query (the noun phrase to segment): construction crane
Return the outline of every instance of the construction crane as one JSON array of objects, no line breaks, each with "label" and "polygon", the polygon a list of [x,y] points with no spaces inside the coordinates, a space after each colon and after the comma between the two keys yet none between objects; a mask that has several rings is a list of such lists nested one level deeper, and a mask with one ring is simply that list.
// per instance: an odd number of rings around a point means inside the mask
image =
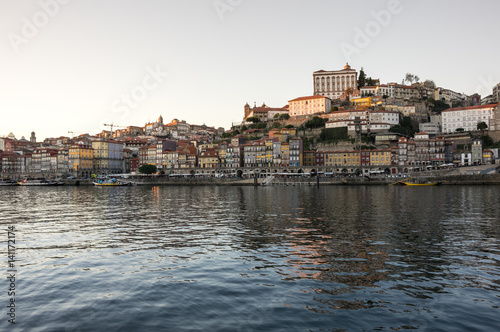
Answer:
[{"label": "construction crane", "polygon": [[88,131],[81,131],[77,132],[71,131],[69,131],[67,132],[71,134],[71,138],[75,137],[74,136],[74,134],[83,133],[88,133]]},{"label": "construction crane", "polygon": [[109,126],[110,128],[111,136],[113,133],[113,127],[122,128],[126,128],[126,126],[122,126],[116,125],[112,123],[110,124],[102,124],[105,126]]}]

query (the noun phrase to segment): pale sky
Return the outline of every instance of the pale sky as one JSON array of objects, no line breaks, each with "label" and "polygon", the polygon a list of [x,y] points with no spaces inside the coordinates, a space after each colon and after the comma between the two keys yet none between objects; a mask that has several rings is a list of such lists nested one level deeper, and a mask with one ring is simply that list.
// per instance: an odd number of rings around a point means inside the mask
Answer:
[{"label": "pale sky", "polygon": [[202,124],[229,129],[232,122],[242,121],[244,103],[282,107],[292,99],[313,94],[312,73],[317,70],[340,70],[346,62],[359,71],[362,66],[369,77],[380,78],[382,83],[401,82],[407,72],[418,75],[422,80],[433,79],[438,86],[469,94],[480,93],[483,97],[491,93],[492,87],[500,81],[498,58],[500,47],[498,40],[500,4],[498,0],[469,1],[387,0],[340,1],[328,0],[114,0],[0,0],[0,137],[13,132],[18,139],[35,131],[39,141],[47,137],[72,136],[67,131],[96,133],[104,129],[103,123],[142,126],[162,114],[166,123],[175,118],[194,124]]}]

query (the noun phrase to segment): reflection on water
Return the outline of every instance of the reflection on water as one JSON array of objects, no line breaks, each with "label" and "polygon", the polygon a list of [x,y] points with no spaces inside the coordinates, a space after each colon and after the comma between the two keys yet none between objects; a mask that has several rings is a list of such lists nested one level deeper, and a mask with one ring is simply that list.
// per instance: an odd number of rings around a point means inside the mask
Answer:
[{"label": "reflection on water", "polygon": [[252,331],[271,330],[295,331],[424,330],[488,330],[498,325],[500,288],[499,187],[313,187],[132,187],[102,188],[68,187],[40,188],[1,188],[0,216],[3,228],[13,224],[17,227],[19,283],[17,330],[45,331],[154,330]]}]

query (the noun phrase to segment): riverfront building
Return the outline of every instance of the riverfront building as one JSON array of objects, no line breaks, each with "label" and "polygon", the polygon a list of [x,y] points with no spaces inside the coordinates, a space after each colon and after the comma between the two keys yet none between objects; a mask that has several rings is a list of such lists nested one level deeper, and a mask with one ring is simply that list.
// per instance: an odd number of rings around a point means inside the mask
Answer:
[{"label": "riverfront building", "polygon": [[90,177],[93,173],[94,165],[93,167],[94,150],[90,144],[86,144],[82,142],[81,143],[70,146],[69,151],[69,166],[73,171],[73,175],[78,176],[86,177]]},{"label": "riverfront building", "polygon": [[92,142],[92,147],[94,151],[94,170],[96,174],[112,174],[119,173],[123,172],[123,144],[119,142],[111,140],[98,140]]}]

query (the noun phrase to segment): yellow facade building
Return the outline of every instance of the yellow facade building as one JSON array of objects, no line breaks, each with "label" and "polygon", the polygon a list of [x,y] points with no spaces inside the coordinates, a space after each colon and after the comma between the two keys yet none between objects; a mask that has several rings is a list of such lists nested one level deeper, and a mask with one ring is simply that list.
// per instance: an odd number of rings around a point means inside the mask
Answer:
[{"label": "yellow facade building", "polygon": [[370,153],[370,166],[390,166],[391,164],[392,155],[391,150],[386,149],[388,150],[371,150]]},{"label": "yellow facade building", "polygon": [[68,158],[70,167],[73,171],[76,176],[90,177],[93,172],[94,164],[93,165],[94,154],[94,150],[91,145],[81,144],[72,145],[69,149]]}]

